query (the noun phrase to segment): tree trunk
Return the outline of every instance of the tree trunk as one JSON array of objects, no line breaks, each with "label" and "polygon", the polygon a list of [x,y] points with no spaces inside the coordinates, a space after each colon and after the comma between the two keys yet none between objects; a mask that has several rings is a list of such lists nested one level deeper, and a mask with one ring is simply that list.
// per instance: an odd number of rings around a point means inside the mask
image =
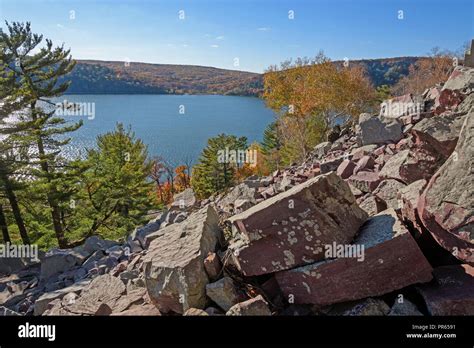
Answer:
[{"label": "tree trunk", "polygon": [[[64,231],[61,222],[61,211],[59,205],[57,201],[54,197],[55,191],[52,187],[47,194],[48,203],[51,209],[51,213],[54,231],[60,248],[67,248],[68,243],[64,235]],[[46,175],[49,184],[51,180],[49,176],[50,172],[44,148],[43,139],[39,135],[37,141],[38,152],[40,159],[40,166],[42,170]],[[31,104],[32,114],[32,119],[35,120],[37,119],[35,111],[35,104]]]},{"label": "tree trunk", "polygon": [[3,209],[3,207],[0,203],[0,228],[2,231],[3,241],[4,243],[11,242],[11,240],[10,238],[7,224]]},{"label": "tree trunk", "polygon": [[20,235],[24,244],[30,244],[30,242],[24,222],[22,217],[17,198],[8,178],[4,178],[5,192],[10,204],[14,218],[19,230]]}]

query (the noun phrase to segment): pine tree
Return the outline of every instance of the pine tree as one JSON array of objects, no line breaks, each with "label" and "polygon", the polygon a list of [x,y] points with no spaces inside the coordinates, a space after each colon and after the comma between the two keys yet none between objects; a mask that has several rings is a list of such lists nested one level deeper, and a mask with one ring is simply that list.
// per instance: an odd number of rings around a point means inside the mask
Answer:
[{"label": "pine tree", "polygon": [[226,151],[226,149],[235,151],[239,150],[243,151],[247,150],[247,137],[242,137],[238,138],[232,135],[221,134],[216,137],[208,139],[207,146],[202,152],[199,159],[198,164],[194,166],[191,178],[191,185],[198,196],[205,198],[223,189],[233,186],[235,182],[235,171],[239,164],[225,159],[223,161],[219,159],[219,155]]},{"label": "pine tree", "polygon": [[263,138],[261,145],[261,151],[264,157],[265,166],[270,170],[274,170],[279,168],[281,160],[279,152],[282,145],[281,143],[280,136],[278,133],[278,126],[277,122],[273,122],[268,125],[264,131]]},{"label": "pine tree", "polygon": [[67,241],[64,231],[64,223],[62,219],[61,203],[70,199],[70,192],[62,192],[60,188],[66,172],[65,168],[70,168],[69,172],[76,172],[60,156],[60,149],[71,140],[64,135],[75,130],[81,126],[81,122],[71,125],[67,124],[63,118],[57,116],[54,108],[48,108],[44,105],[52,105],[50,98],[59,97],[69,88],[69,82],[58,83],[59,79],[67,74],[73,69],[75,64],[70,55],[70,51],[61,46],[53,48],[52,40],[46,40],[46,47],[41,47],[37,53],[32,53],[43,40],[42,35],[32,34],[29,22],[25,24],[16,22],[11,24],[7,23],[8,33],[1,33],[4,53],[14,64],[10,65],[16,81],[20,81],[20,88],[15,90],[13,96],[19,97],[23,104],[27,104],[28,108],[22,115],[17,125],[24,130],[11,135],[14,141],[29,145],[34,143],[34,151],[30,156],[29,167],[33,176],[38,180],[35,184],[44,189],[47,202],[50,208],[53,228],[60,247],[67,247]]},{"label": "pine tree", "polygon": [[83,179],[85,185],[82,195],[81,207],[85,207],[81,218],[88,226],[84,233],[85,237],[95,234],[100,234],[104,237],[114,239],[123,237],[137,225],[141,223],[152,206],[150,196],[153,191],[153,184],[148,178],[151,170],[152,164],[148,157],[147,147],[141,140],[137,139],[130,128],[126,130],[122,124],[117,124],[116,130],[97,137],[97,149],[89,149],[86,161],[88,166]]},{"label": "pine tree", "polygon": [[[8,201],[15,221],[24,244],[30,244],[30,241],[18,200],[16,191],[23,187],[16,179],[21,173],[21,167],[25,165],[20,156],[26,154],[25,140],[20,144],[12,140],[12,136],[24,129],[23,125],[14,122],[14,118],[19,118],[18,114],[25,108],[28,102],[27,98],[20,92],[21,84],[15,72],[15,67],[18,62],[13,54],[8,48],[9,37],[0,30],[0,141],[0,189]],[[9,240],[7,221],[2,206],[1,217],[0,215],[3,236]]]}]

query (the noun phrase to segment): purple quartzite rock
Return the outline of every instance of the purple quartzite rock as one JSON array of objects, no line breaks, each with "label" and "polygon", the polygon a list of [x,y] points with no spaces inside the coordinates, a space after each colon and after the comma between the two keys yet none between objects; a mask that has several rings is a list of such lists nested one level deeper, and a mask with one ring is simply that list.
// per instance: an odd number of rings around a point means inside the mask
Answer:
[{"label": "purple quartzite rock", "polygon": [[233,226],[235,238],[230,246],[234,263],[243,274],[248,276],[271,273],[320,260],[324,258],[323,245],[334,241],[338,243],[347,243],[352,240],[357,230],[367,218],[367,213],[359,208],[349,186],[335,172],[316,177],[296,186],[289,190],[260,203],[244,212],[234,216],[229,220]]},{"label": "purple quartzite rock", "polygon": [[389,209],[369,219],[364,225],[353,245],[359,247],[364,246],[363,260],[360,256],[354,257],[337,258],[320,262],[286,271],[276,273],[276,279],[286,298],[292,298],[296,304],[314,304],[322,306],[342,302],[351,301],[373,296],[377,296],[400,289],[412,284],[428,282],[432,279],[431,267],[411,235],[399,220],[396,213],[393,209]]}]

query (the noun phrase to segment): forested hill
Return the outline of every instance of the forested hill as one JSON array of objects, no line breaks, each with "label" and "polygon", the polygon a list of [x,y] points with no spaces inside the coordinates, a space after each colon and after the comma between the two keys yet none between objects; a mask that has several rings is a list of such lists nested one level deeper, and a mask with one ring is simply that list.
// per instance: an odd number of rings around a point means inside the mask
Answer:
[{"label": "forested hill", "polygon": [[[199,66],[137,63],[112,62],[106,61],[78,60],[75,69],[66,77],[73,81],[67,94],[212,94],[235,95],[259,95],[263,87],[263,75],[249,72],[230,70]],[[407,75],[409,66],[421,58],[413,57],[400,57],[396,58],[368,59],[352,61],[348,64],[359,64],[365,67],[374,85],[379,86],[384,84],[393,85],[402,77]],[[339,60],[336,64],[343,64]]]},{"label": "forested hill", "polygon": [[257,95],[263,89],[262,74],[200,66],[184,65],[151,64],[130,62],[128,66],[123,62],[78,60],[76,66],[67,78],[73,81],[67,93],[72,94],[197,94],[253,95]]}]

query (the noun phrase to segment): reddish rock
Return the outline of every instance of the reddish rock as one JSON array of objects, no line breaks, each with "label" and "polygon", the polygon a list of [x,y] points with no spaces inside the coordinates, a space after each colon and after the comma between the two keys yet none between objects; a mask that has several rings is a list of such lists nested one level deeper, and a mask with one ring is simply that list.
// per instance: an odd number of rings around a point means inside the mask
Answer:
[{"label": "reddish rock", "polygon": [[352,240],[358,229],[367,218],[367,214],[359,208],[347,183],[334,173],[330,173],[325,175],[321,175],[280,194],[260,203],[244,212],[229,219],[233,227],[235,237],[229,248],[232,253],[232,261],[242,273],[247,276],[271,273],[320,260],[324,258],[322,245],[335,241],[339,243],[347,243]]},{"label": "reddish rock", "polygon": [[423,285],[418,288],[422,296],[431,315],[441,316],[454,315],[474,315],[474,268],[466,264],[461,265],[444,266],[433,269],[434,282],[429,284]]},{"label": "reddish rock", "polygon": [[336,173],[342,178],[345,179],[352,175],[353,171],[356,166],[357,165],[353,162],[349,160],[344,160],[339,166]]},{"label": "reddish rock", "polygon": [[444,162],[448,155],[445,148],[431,136],[427,134],[412,130],[413,137],[412,140],[413,148],[398,152],[387,161],[380,172],[381,178],[387,178],[396,179],[408,184],[421,179],[429,179]]},{"label": "reddish rock", "polygon": [[445,163],[431,179],[418,202],[418,212],[424,226],[442,247],[452,253],[452,255],[466,263],[474,264],[474,171],[474,111],[467,115],[455,150]]},{"label": "reddish rock", "polygon": [[353,245],[363,245],[365,249],[363,261],[355,257],[339,258],[332,260],[324,261],[282,272],[276,273],[276,278],[286,298],[292,298],[296,304],[314,304],[322,306],[340,302],[350,301],[373,296],[377,296],[397,290],[413,284],[429,282],[432,278],[431,273],[432,269],[414,239],[400,221],[394,210],[389,209],[371,218],[362,228]]},{"label": "reddish rock", "polygon": [[434,111],[435,115],[439,115],[446,111],[447,110],[451,110],[455,108],[462,102],[464,98],[463,94],[459,91],[447,89],[443,89],[440,94],[439,99],[438,97],[439,102],[439,106]]},{"label": "reddish rock", "polygon": [[353,174],[357,174],[358,172],[363,171],[369,170],[374,168],[375,163],[373,158],[372,157],[367,155],[368,156],[364,156],[358,160],[357,164],[354,169],[353,172]]},{"label": "reddish rock", "polygon": [[207,274],[211,280],[214,280],[218,278],[220,274],[222,269],[222,265],[220,260],[217,254],[213,252],[210,252],[206,258],[204,260],[204,266]]},{"label": "reddish rock", "polygon": [[386,179],[381,182],[373,193],[373,195],[386,202],[388,208],[391,208],[396,210],[400,208],[398,201],[398,192],[406,186],[406,185],[397,180],[391,179]]},{"label": "reddish rock", "polygon": [[363,192],[371,192],[375,190],[381,180],[378,173],[363,171],[361,171],[356,174],[351,176],[348,180],[353,186],[357,188]]}]

